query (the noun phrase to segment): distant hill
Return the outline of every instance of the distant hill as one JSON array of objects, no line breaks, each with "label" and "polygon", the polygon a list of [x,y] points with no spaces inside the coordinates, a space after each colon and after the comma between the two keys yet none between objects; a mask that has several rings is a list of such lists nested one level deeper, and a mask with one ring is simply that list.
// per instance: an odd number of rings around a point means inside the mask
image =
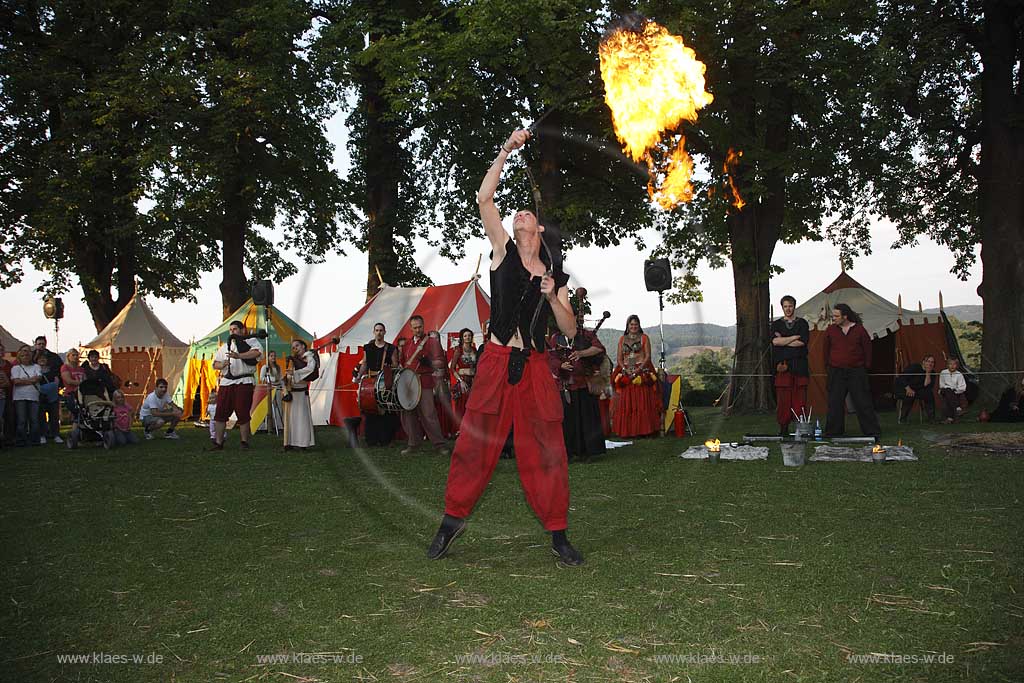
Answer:
[{"label": "distant hill", "polygon": [[[704,323],[695,323],[691,324],[666,324],[664,328],[667,359],[676,356],[684,357],[696,352],[688,347],[731,348],[735,346],[736,328]],[[614,356],[619,337],[624,333],[620,330],[602,328],[598,333],[599,338],[608,350],[610,355]],[[655,364],[660,354],[660,338],[658,325],[654,325],[644,329],[651,339]]]},{"label": "distant hill", "polygon": [[[979,305],[956,305],[954,306],[944,306],[943,310],[950,317],[954,317],[964,322],[970,322],[972,321],[983,322],[983,306]],[[940,312],[938,308],[932,309],[925,309],[925,314],[936,315]]]}]

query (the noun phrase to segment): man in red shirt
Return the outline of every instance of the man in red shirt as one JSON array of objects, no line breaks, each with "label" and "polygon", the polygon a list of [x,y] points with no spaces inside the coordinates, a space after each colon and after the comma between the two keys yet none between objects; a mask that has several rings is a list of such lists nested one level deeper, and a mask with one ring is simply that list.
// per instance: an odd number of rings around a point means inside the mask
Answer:
[{"label": "man in red shirt", "polygon": [[423,318],[417,315],[410,318],[410,328],[414,336],[400,348],[400,366],[415,371],[421,383],[422,393],[418,406],[412,410],[403,410],[401,415],[402,425],[408,439],[408,447],[401,453],[409,454],[419,447],[425,435],[438,450],[447,455],[447,443],[442,434],[434,400],[434,388],[437,381],[441,381],[447,370],[444,354],[437,331],[425,335]]},{"label": "man in red shirt", "polygon": [[846,408],[846,395],[850,395],[863,434],[880,440],[881,428],[874,408],[868,380],[868,370],[871,365],[871,339],[862,324],[861,317],[847,305],[840,302],[832,310],[832,323],[826,331],[824,342],[824,355],[828,378],[828,412],[824,434],[827,438],[844,436]]}]

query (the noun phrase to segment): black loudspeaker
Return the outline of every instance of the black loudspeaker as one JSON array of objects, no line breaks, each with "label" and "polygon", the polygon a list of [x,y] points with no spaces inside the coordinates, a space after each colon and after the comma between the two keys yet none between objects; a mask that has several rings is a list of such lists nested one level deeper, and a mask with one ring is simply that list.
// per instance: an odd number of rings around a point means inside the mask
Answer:
[{"label": "black loudspeaker", "polygon": [[672,285],[671,267],[668,258],[663,258],[659,259],[650,259],[645,261],[644,268],[644,278],[647,291],[656,291],[661,292],[671,289]]},{"label": "black loudspeaker", "polygon": [[254,305],[266,306],[270,306],[274,304],[274,289],[272,281],[268,280],[258,280],[253,283],[252,290],[252,297]]},{"label": "black loudspeaker", "polygon": [[61,298],[49,296],[44,301],[43,310],[45,318],[58,320],[63,318],[64,314],[64,307]]}]

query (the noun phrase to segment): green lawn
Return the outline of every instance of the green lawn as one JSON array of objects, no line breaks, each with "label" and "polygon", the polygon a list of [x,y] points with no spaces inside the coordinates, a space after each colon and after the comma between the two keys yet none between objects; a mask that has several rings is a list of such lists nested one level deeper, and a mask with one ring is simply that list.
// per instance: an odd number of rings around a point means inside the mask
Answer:
[{"label": "green lawn", "polygon": [[[698,439],[645,440],[590,464],[571,464],[570,536],[588,560],[582,568],[561,568],[548,550],[549,541],[525,503],[512,461],[502,461],[467,530],[444,561],[428,562],[423,554],[440,518],[448,462],[435,455],[400,457],[397,448],[356,452],[342,446],[337,430],[321,429],[315,452],[285,455],[260,435],[252,452],[239,452],[235,433],[223,454],[204,453],[207,432],[189,427],[182,442],[156,441],[120,451],[48,447],[0,451],[3,549],[0,680],[9,681],[899,681],[1020,681],[1024,675],[1024,459],[942,450],[929,442],[945,432],[977,430],[978,425],[896,427],[891,414],[882,421],[889,443],[901,436],[922,458],[914,464],[825,463],[785,469],[776,449],[768,461],[712,464],[673,457]],[[772,431],[771,417],[724,420],[715,412],[697,412],[699,434],[733,441],[746,431]],[[865,664],[848,662],[848,655],[945,656],[946,663]],[[57,656],[74,655],[162,657],[160,663],[61,663]],[[285,663],[260,662],[262,655],[298,656]],[[327,653],[343,662],[314,661],[308,653]],[[707,662],[710,655],[739,658],[735,663]]]}]

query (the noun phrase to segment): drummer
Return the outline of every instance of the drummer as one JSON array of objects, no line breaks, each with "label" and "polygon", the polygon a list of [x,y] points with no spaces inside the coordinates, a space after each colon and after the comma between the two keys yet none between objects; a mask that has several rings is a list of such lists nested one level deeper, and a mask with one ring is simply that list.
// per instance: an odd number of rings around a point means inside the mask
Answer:
[{"label": "drummer", "polygon": [[443,381],[447,372],[444,352],[437,331],[425,333],[423,317],[416,315],[410,318],[409,323],[413,336],[402,348],[399,355],[402,368],[414,371],[420,380],[422,390],[421,399],[415,408],[402,411],[402,425],[408,437],[408,447],[401,452],[405,455],[413,453],[422,443],[425,434],[435,448],[444,455],[449,455],[448,445],[442,434],[434,400],[434,388],[436,382]]},{"label": "drummer", "polygon": [[[360,381],[365,377],[377,377],[381,372],[385,372],[385,382],[389,390],[393,385],[393,371],[398,368],[398,348],[385,340],[386,328],[383,323],[379,322],[373,326],[373,340],[363,346],[364,354],[357,372]],[[390,445],[394,438],[399,424],[399,417],[397,413],[388,413],[381,410],[376,413],[362,412],[364,423],[364,431],[367,447],[381,447]]]}]

